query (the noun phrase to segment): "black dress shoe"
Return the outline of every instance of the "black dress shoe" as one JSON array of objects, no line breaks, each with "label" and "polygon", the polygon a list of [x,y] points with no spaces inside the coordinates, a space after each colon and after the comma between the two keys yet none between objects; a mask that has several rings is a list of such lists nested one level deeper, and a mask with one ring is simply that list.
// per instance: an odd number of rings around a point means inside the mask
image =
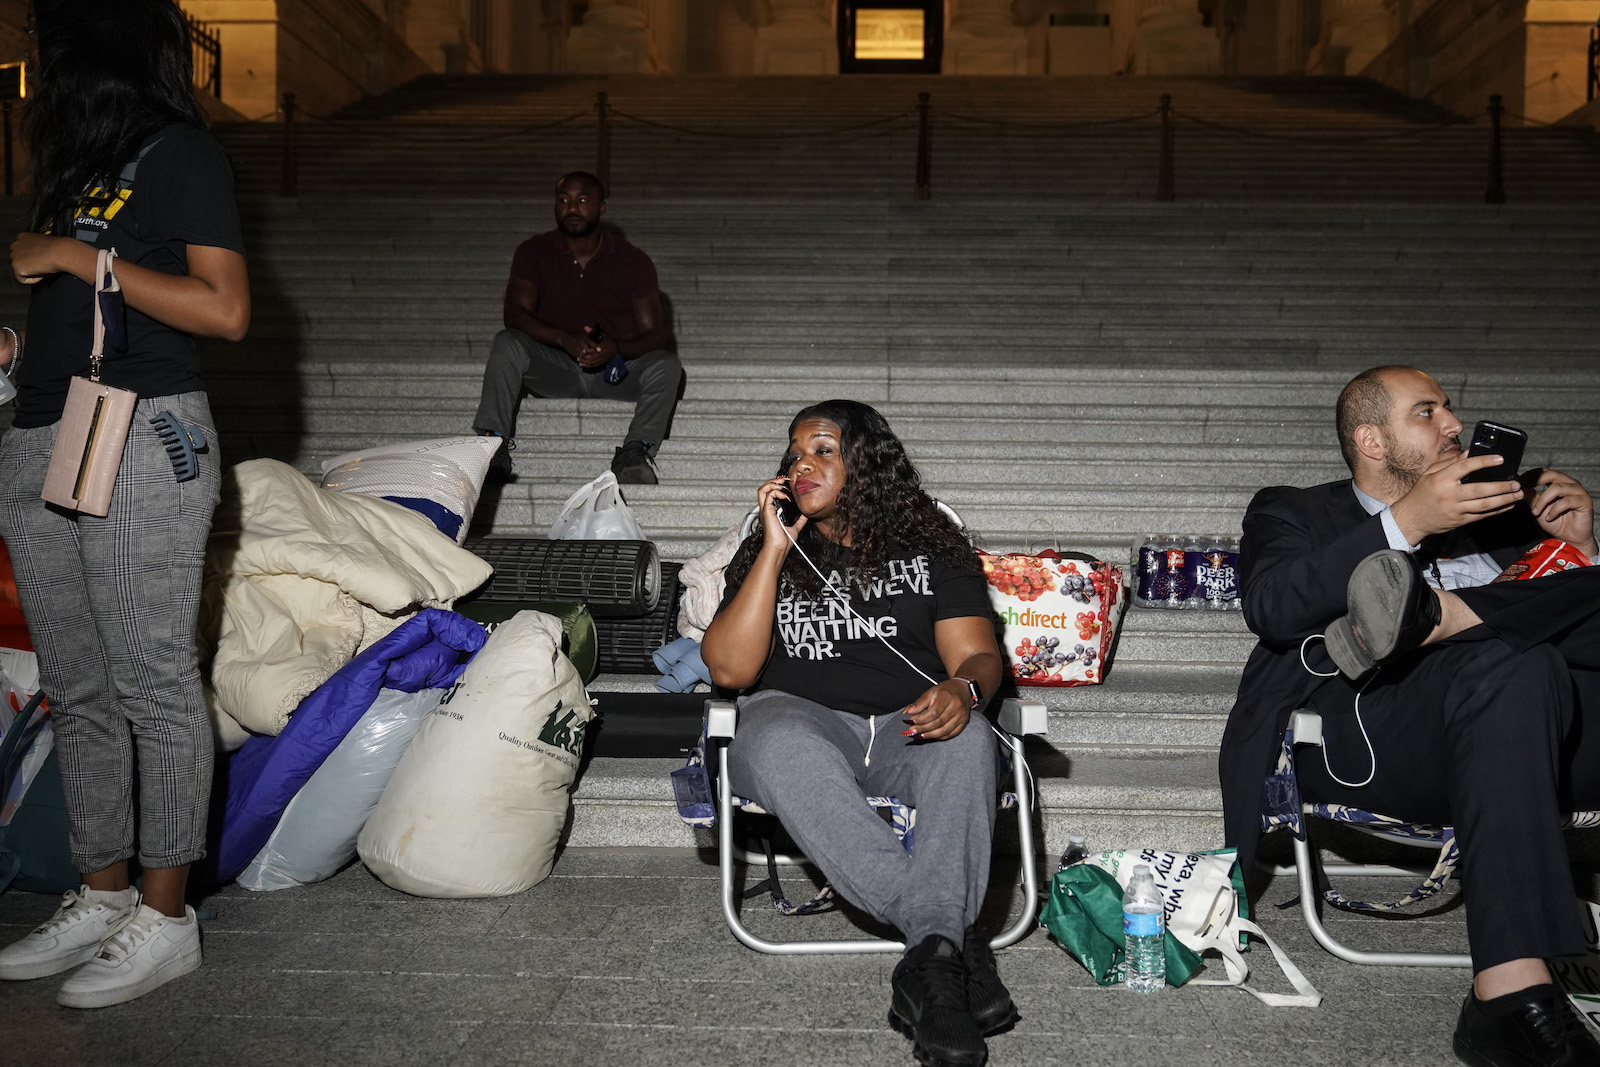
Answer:
[{"label": "black dress shoe", "polygon": [[946,938],[932,934],[908,950],[896,966],[891,977],[892,1005],[888,1021],[898,1031],[913,1040],[913,1056],[925,1067],[980,1067],[987,1059],[987,1045],[968,1005],[967,969],[959,949]]},{"label": "black dress shoe", "polygon": [[1463,1004],[1453,1039],[1453,1049],[1458,1059],[1474,1067],[1595,1067],[1600,1064],[1600,1046],[1581,1019],[1577,1017],[1564,995],[1551,986],[1543,986],[1550,992],[1533,996],[1508,1014],[1492,1015],[1470,991]]},{"label": "black dress shoe", "polygon": [[974,1019],[984,1036],[991,1036],[1009,1028],[1021,1018],[1009,992],[999,977],[995,958],[987,939],[973,926],[966,929],[962,949],[962,956],[967,968],[967,996],[969,1008]]},{"label": "black dress shoe", "polygon": [[1327,652],[1344,675],[1353,680],[1417,648],[1439,623],[1441,611],[1439,596],[1424,582],[1420,571],[1408,554],[1386,549],[1368,556],[1356,566],[1347,584],[1347,614],[1332,622],[1325,631]]}]

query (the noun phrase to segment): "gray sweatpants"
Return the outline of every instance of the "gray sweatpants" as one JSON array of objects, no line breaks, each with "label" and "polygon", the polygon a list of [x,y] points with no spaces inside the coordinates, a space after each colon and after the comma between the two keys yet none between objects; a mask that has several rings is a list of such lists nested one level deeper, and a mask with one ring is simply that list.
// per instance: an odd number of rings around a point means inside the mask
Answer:
[{"label": "gray sweatpants", "polygon": [[[975,923],[987,890],[996,806],[997,743],[991,728],[978,716],[955,739],[912,743],[899,714],[878,715],[875,734],[868,719],[775,690],[763,690],[740,699],[738,732],[728,748],[732,790],[776,814],[796,843],[849,902],[900,931],[911,946],[936,933],[960,946],[965,929]],[[916,808],[915,848],[910,855],[864,798],[891,795]]]},{"label": "gray sweatpants", "polygon": [[[20,601],[39,660],[41,683],[49,701],[67,810],[72,860],[81,872],[92,873],[135,854],[135,787],[139,817],[137,855],[146,868],[178,867],[204,857],[214,746],[197,660],[195,634],[205,548],[220,485],[220,458],[206,395],[199,391],[138,401],[108,515],[102,519],[59,509],[39,499],[57,426],[8,430],[0,444],[0,534],[10,551]],[[197,478],[181,484],[149,418],[168,409],[184,424],[202,427],[210,444]]]},{"label": "gray sweatpants", "polygon": [[551,398],[592,398],[636,402],[636,407],[625,441],[647,441],[653,451],[663,441],[670,423],[683,373],[680,358],[668,351],[655,351],[628,361],[628,375],[620,383],[608,384],[602,372],[585,372],[565,351],[543,344],[519,330],[504,329],[494,338],[484,372],[480,404],[473,423],[474,428],[509,438],[515,437],[517,415],[524,391]]}]

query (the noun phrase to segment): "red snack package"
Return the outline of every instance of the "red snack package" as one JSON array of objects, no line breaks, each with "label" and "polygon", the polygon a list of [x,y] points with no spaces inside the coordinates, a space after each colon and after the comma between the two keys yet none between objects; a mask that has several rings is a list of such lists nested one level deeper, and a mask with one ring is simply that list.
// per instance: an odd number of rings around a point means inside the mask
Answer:
[{"label": "red snack package", "polygon": [[1541,542],[1519,559],[1511,564],[1495,579],[1495,583],[1518,580],[1528,580],[1567,570],[1593,566],[1590,560],[1570,544],[1552,537]]}]

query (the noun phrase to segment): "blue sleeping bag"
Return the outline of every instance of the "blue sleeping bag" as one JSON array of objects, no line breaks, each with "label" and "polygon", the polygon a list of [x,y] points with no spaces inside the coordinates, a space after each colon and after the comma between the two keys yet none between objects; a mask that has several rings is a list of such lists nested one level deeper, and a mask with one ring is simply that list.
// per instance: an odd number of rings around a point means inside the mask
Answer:
[{"label": "blue sleeping bag", "polygon": [[483,626],[449,610],[425,609],[356,657],[302,701],[279,736],[251,738],[226,763],[226,805],[212,832],[215,873],[220,882],[236,877],[267,842],[289,802],[367,710],[383,687],[408,692],[451,685],[461,676],[467,662],[487,641]]}]

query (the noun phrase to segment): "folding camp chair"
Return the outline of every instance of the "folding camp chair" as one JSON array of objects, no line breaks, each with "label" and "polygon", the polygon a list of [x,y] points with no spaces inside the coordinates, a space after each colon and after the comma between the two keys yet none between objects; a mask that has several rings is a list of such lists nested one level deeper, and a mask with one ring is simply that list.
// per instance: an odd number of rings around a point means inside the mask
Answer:
[{"label": "folding camp chair", "polygon": [[[735,937],[753,950],[780,955],[883,952],[902,952],[906,946],[901,942],[877,938],[823,941],[774,942],[757,937],[743,925],[736,906],[735,863],[793,865],[804,862],[804,857],[754,853],[733,844],[733,822],[736,811],[765,814],[756,804],[733,795],[728,770],[727,744],[735,736],[738,714],[733,700],[711,699],[706,704],[706,742],[716,750],[716,811],[722,907],[725,918]],[[997,719],[1012,761],[1012,789],[1000,798],[1001,808],[1010,807],[1017,813],[1023,895],[1022,913],[1011,927],[990,942],[994,949],[1004,948],[1020,940],[1033,927],[1038,904],[1032,813],[1033,795],[1023,752],[1023,737],[1048,733],[1047,712],[1043,702],[1004,699]],[[896,810],[897,831],[903,838],[914,822],[914,813],[891,798],[871,798],[875,805]],[[808,905],[793,907],[779,901],[779,909],[793,915],[810,909]],[[831,890],[824,890],[812,904],[831,898]],[[984,728],[983,722],[975,718],[970,728]],[[709,751],[704,754],[710,765]]]},{"label": "folding camp chair", "polygon": [[[1275,774],[1267,779],[1263,817],[1264,832],[1287,828],[1294,834],[1294,867],[1271,868],[1274,874],[1294,873],[1298,876],[1300,910],[1314,938],[1325,950],[1351,963],[1382,966],[1471,967],[1470,955],[1453,953],[1389,952],[1356,950],[1336,940],[1320,920],[1318,900],[1346,911],[1391,913],[1432,897],[1443,888],[1460,862],[1459,846],[1453,828],[1411,823],[1344,805],[1302,802],[1295,773],[1295,746],[1323,746],[1322,716],[1312,711],[1297,710],[1290,717]],[[1340,822],[1380,840],[1433,851],[1437,855],[1433,868],[1419,884],[1399,900],[1377,903],[1353,900],[1333,889],[1316,890],[1318,869],[1325,874],[1415,878],[1418,872],[1394,866],[1323,862],[1310,839],[1309,820]],[[1569,828],[1600,827],[1600,812],[1581,812],[1567,816],[1563,825]]]}]

